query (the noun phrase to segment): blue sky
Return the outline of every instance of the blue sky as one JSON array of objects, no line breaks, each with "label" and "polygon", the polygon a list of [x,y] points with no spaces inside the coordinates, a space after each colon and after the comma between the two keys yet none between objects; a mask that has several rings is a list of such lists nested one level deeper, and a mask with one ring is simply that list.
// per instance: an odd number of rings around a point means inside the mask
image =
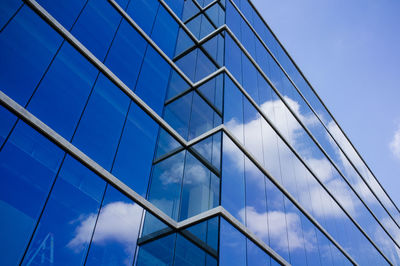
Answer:
[{"label": "blue sky", "polygon": [[399,32],[400,20],[400,1],[396,0],[306,0],[300,1],[278,0],[253,0],[259,11],[313,86],[389,194],[400,208],[400,101],[400,36]]}]

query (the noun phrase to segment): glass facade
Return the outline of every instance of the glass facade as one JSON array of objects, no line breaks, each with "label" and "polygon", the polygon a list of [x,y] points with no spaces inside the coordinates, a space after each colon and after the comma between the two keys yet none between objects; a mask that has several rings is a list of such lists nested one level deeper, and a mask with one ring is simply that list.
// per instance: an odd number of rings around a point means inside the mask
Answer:
[{"label": "glass facade", "polygon": [[400,265],[400,211],[387,194],[308,82],[249,0],[2,0],[0,6],[0,219],[0,265],[249,265]]}]

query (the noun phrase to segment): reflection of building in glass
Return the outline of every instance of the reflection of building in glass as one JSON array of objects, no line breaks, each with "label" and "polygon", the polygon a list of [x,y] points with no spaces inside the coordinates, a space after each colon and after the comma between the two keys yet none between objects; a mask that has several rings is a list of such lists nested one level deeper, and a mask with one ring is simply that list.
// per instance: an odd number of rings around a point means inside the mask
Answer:
[{"label": "reflection of building in glass", "polygon": [[352,264],[369,265],[400,264],[400,212],[385,192],[323,104],[248,0],[25,0],[4,0],[0,8],[0,122],[0,207],[1,265],[249,265],[333,265]]}]

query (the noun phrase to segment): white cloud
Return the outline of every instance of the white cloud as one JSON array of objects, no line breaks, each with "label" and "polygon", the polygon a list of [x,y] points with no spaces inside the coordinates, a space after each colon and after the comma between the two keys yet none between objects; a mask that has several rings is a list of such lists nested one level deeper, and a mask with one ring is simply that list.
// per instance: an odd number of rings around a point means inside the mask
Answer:
[{"label": "white cloud", "polygon": [[[142,214],[142,208],[136,204],[121,202],[113,202],[104,206],[101,211],[97,224],[92,244],[105,245],[110,242],[117,242],[123,245],[127,251],[135,247]],[[93,213],[86,216],[85,218],[81,217],[80,221],[75,230],[75,234],[72,240],[66,245],[71,249],[78,252],[85,248],[89,241],[96,221],[97,213]]]},{"label": "white cloud", "polygon": [[[308,250],[314,249],[314,240],[308,232],[304,232],[304,238],[301,226],[300,217],[295,213],[288,212],[286,214],[282,212],[276,211],[258,213],[253,207],[248,207],[239,211],[239,216],[244,220],[247,215],[247,227],[256,235],[265,241],[269,238],[272,243],[280,249],[284,250],[287,249],[289,241],[289,247],[291,251],[298,249],[305,248]],[[268,223],[269,229],[267,226]]]},{"label": "white cloud", "polygon": [[395,133],[392,140],[389,145],[391,151],[396,157],[400,159],[400,126]]}]

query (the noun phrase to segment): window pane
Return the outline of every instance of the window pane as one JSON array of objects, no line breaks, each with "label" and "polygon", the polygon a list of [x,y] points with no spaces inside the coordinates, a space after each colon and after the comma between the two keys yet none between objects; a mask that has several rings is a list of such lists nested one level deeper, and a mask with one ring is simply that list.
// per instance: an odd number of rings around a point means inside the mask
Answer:
[{"label": "window pane", "polygon": [[74,159],[68,156],[64,162],[57,179],[39,224],[22,265],[39,264],[43,260],[50,264],[52,262],[58,265],[74,265],[83,264],[89,243],[92,235],[103,195],[105,187],[105,182],[92,172],[83,166]]},{"label": "window pane", "polygon": [[131,201],[110,185],[108,185],[97,222],[86,263],[85,265],[132,265],[134,257],[138,235],[141,223],[143,209],[138,205]]},{"label": "window pane", "polygon": [[31,10],[28,6],[24,6],[10,23],[0,34],[0,84],[2,91],[21,105],[25,105],[30,97],[35,87],[41,78],[54,55],[62,40],[60,36],[45,22]]},{"label": "window pane", "polygon": [[[17,265],[20,261],[35,227],[36,223],[44,204],[61,161],[63,154],[57,147],[24,123],[19,122],[12,134],[0,152],[0,217],[0,236],[2,240],[0,243],[0,255],[3,265]],[[4,128],[5,124],[1,123],[0,128]]]}]

